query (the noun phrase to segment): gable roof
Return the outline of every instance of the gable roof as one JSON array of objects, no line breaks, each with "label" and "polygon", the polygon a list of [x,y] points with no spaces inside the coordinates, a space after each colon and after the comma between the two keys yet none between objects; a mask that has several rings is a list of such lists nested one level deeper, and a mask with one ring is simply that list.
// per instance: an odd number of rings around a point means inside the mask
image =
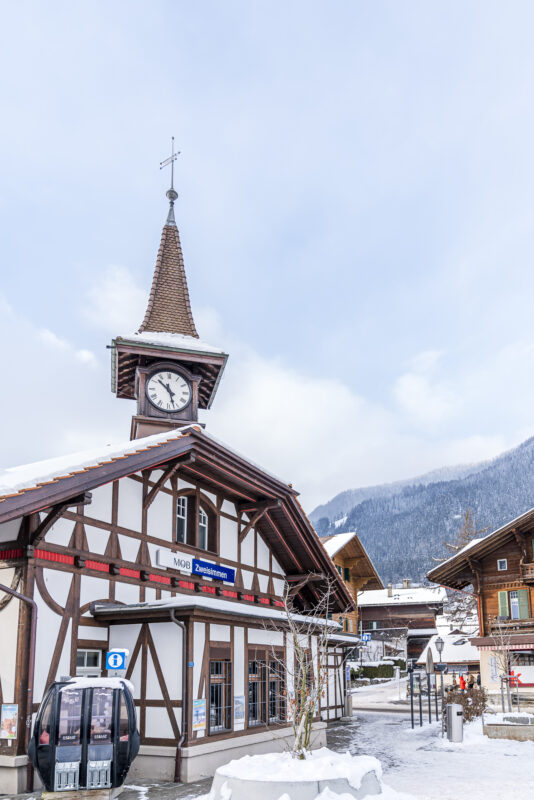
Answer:
[{"label": "gable roof", "polygon": [[163,228],[160,245],[157,256],[149,299],[145,315],[139,331],[168,332],[198,338],[191,308],[183,257],[178,229],[174,220],[174,215],[170,214]]},{"label": "gable roof", "polygon": [[534,529],[534,507],[484,537],[472,540],[463,548],[445,561],[438,565],[427,574],[428,579],[456,589],[461,589],[473,582],[474,576],[471,564],[492,553],[504,544],[514,540],[516,536]]},{"label": "gable roof", "polygon": [[223,492],[250,521],[261,510],[257,526],[284,571],[289,574],[313,574],[315,582],[309,582],[302,590],[313,604],[321,574],[332,579],[338,608],[342,611],[353,607],[353,600],[300,505],[295,492],[290,485],[254,464],[207,433],[199,425],[191,425],[179,429],[109,446],[0,471],[0,523],[31,513],[42,511],[97,487],[142,470],[178,465],[186,480],[203,482]]},{"label": "gable roof", "polygon": [[[444,644],[441,656],[441,661],[446,664],[461,664],[473,662],[477,663],[481,660],[478,648],[471,643],[468,637],[462,634],[455,633],[451,633],[442,637]],[[435,644],[439,634],[435,634],[430,640],[422,652],[417,663],[422,664],[426,663],[428,649],[430,648],[433,656],[434,663],[439,663],[440,657]]]},{"label": "gable roof", "polygon": [[406,588],[392,588],[392,596],[388,596],[388,589],[376,590],[364,590],[358,597],[358,606],[370,606],[409,605],[443,603],[447,600],[446,590],[442,586],[429,587],[431,586],[417,587],[413,587]]},{"label": "gable roof", "polygon": [[333,560],[335,556],[340,556],[349,560],[351,573],[352,578],[367,578],[365,585],[372,589],[383,589],[383,584],[372,561],[357,534],[355,531],[351,531],[320,538],[320,540],[329,555]]}]

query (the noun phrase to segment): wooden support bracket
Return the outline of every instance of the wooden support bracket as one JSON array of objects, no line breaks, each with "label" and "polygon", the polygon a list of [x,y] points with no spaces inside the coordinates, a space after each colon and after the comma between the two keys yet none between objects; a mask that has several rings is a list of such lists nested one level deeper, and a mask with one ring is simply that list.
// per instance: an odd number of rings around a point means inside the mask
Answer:
[{"label": "wooden support bracket", "polygon": [[90,504],[92,497],[91,492],[86,492],[70,499],[52,506],[48,513],[38,526],[31,536],[31,542],[32,546],[37,545],[43,539],[47,532],[64,513],[69,507],[81,505],[86,505]]},{"label": "wooden support bracket", "polygon": [[143,503],[144,510],[148,509],[161,489],[162,489],[164,485],[179,469],[179,468],[185,464],[194,462],[195,458],[194,454],[189,454],[186,458],[175,462],[168,466],[156,483],[145,496]]}]

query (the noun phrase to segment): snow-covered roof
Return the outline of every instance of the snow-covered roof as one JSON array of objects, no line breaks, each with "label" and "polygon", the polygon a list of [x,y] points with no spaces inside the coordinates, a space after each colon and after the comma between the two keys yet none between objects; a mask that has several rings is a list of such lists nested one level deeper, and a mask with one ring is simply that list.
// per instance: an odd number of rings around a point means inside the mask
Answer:
[{"label": "snow-covered roof", "polygon": [[[450,634],[447,636],[442,636],[444,646],[441,658],[442,662],[449,664],[462,664],[468,662],[479,662],[480,657],[478,648],[471,644],[469,640],[465,635],[459,634]],[[435,646],[438,636],[434,635],[431,639],[419,657],[418,662],[424,664],[426,660],[428,648],[431,648],[434,663],[438,663],[440,659],[439,654]]]},{"label": "snow-covered roof", "polygon": [[155,448],[170,441],[182,438],[192,429],[201,432],[201,428],[197,426],[184,426],[184,427],[134,440],[123,441],[116,444],[108,444],[82,451],[41,461],[0,470],[0,499],[5,498],[25,490],[53,482],[63,477],[73,475],[132,454]]},{"label": "snow-covered roof", "polygon": [[460,556],[464,554],[472,548],[481,542],[485,537],[481,537],[477,538],[473,538],[470,542],[447,559],[440,563],[440,567],[446,564]]},{"label": "snow-covered roof", "polygon": [[329,556],[332,558],[349,542],[353,539],[357,532],[352,531],[333,535],[327,539],[322,540],[325,548]]},{"label": "snow-covered roof", "polygon": [[392,596],[389,596],[388,589],[374,590],[364,591],[358,594],[358,606],[375,606],[398,605],[421,604],[444,603],[447,599],[446,590],[440,586],[433,587],[427,586],[422,587],[396,588],[392,588]]},{"label": "snow-covered roof", "polygon": [[437,634],[437,630],[436,626],[431,628],[409,628],[406,634],[408,638],[420,637],[427,636],[431,636]]},{"label": "snow-covered roof", "polygon": [[126,344],[131,343],[135,345],[144,344],[148,346],[153,345],[158,347],[163,347],[182,352],[208,353],[222,355],[226,355],[224,351],[209,344],[195,337],[176,333],[145,331],[141,333],[138,332],[125,336],[116,337],[118,342]]},{"label": "snow-covered roof", "polygon": [[[192,609],[196,608],[226,614],[255,617],[264,619],[279,620],[288,619],[285,610],[262,605],[256,606],[230,600],[201,595],[189,595],[181,594],[171,598],[147,602],[129,604],[95,603],[92,612],[96,616],[111,613],[118,616],[130,616],[139,612],[166,609]],[[312,618],[308,616],[293,613],[292,618],[297,622],[314,623],[319,626],[323,626],[326,621],[322,618]],[[328,628],[338,631],[342,628],[341,623],[331,620],[327,620]]]}]

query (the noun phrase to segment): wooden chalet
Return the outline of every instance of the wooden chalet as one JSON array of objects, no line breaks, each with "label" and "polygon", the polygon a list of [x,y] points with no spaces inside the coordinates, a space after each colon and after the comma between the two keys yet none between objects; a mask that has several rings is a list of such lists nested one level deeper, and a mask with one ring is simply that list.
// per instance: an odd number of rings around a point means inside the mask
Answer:
[{"label": "wooden chalet", "polygon": [[357,634],[358,630],[358,595],[363,589],[376,590],[384,588],[381,580],[370,558],[355,531],[321,537],[321,541],[352,596],[354,603],[354,608],[342,614],[333,615],[334,619],[341,623],[345,632]]},{"label": "wooden chalet", "polygon": [[480,650],[480,670],[482,685],[491,692],[498,692],[504,659],[498,654],[505,652],[509,654],[509,667],[516,676],[520,691],[532,693],[534,685],[534,508],[483,538],[475,539],[460,551],[428,573],[428,578],[458,591],[470,591],[477,596],[480,633],[470,641]]},{"label": "wooden chalet", "polygon": [[[30,721],[50,683],[62,675],[106,676],[105,654],[111,647],[129,650],[126,676],[133,684],[142,744],[131,774],[146,778],[191,781],[213,773],[218,765],[243,754],[283,747],[290,730],[285,698],[293,692],[292,671],[280,668],[280,661],[292,665],[292,643],[285,630],[282,597],[286,582],[295,583],[295,603],[302,612],[312,611],[327,578],[334,582],[333,612],[350,610],[354,599],[303,512],[294,489],[211,436],[198,421],[198,410],[212,404],[228,355],[200,341],[192,317],[180,241],[172,207],[177,195],[171,188],[169,215],[163,229],[146,316],[138,332],[114,339],[112,346],[112,387],[117,396],[137,401],[130,441],[0,472],[0,582],[30,599],[36,607],[0,592],[0,621],[3,643],[0,653],[0,703],[17,707],[18,724],[14,737],[0,740],[0,793],[24,791]],[[325,721],[342,716],[344,707],[343,637],[341,627],[333,621],[328,686],[315,726],[314,747],[325,744]],[[316,663],[317,639],[309,636],[310,658]],[[31,645],[31,622],[37,620],[34,660]]]},{"label": "wooden chalet", "polygon": [[446,600],[446,592],[442,587],[415,586],[410,579],[405,579],[400,587],[388,584],[387,588],[379,590],[365,590],[358,597],[359,611],[362,631],[371,633],[373,638],[396,643],[405,642],[406,658],[417,659],[433,635],[437,633],[436,617],[443,612],[443,607]]}]

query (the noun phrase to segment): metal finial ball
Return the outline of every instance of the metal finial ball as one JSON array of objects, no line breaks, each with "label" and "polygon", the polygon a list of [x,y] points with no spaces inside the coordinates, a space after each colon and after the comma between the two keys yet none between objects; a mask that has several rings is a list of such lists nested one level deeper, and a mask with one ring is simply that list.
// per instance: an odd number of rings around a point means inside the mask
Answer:
[{"label": "metal finial ball", "polygon": [[178,197],[178,193],[173,189],[169,189],[166,193],[166,197],[172,202],[174,202]]}]

